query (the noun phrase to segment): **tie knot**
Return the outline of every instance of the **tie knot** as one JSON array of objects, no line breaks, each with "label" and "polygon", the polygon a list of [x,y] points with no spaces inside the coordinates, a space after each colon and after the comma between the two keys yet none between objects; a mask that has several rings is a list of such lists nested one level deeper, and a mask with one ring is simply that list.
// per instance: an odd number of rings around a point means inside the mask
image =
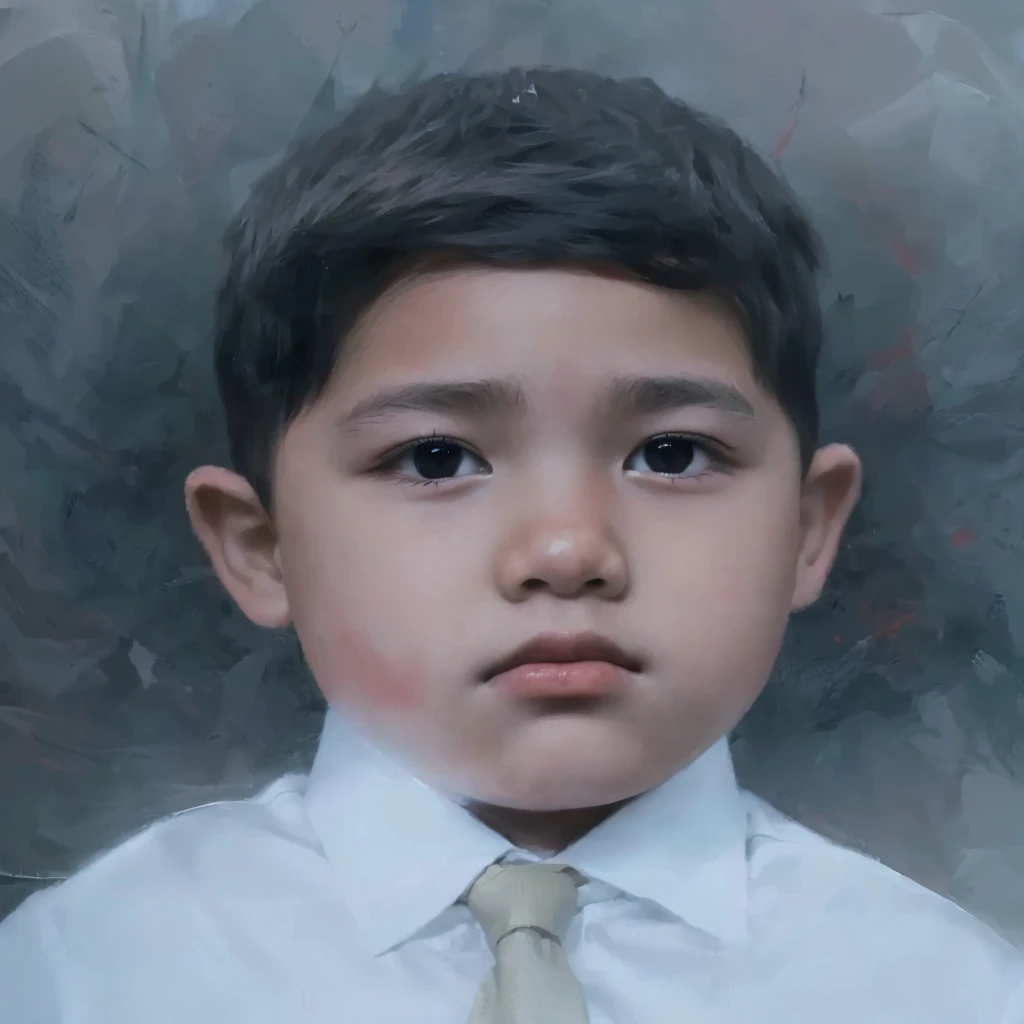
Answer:
[{"label": "tie knot", "polygon": [[493,951],[508,934],[523,929],[529,929],[542,933],[560,943],[576,909],[577,875],[564,865],[542,863],[530,864],[493,865],[483,872],[470,889],[466,898],[467,905],[481,926]]}]

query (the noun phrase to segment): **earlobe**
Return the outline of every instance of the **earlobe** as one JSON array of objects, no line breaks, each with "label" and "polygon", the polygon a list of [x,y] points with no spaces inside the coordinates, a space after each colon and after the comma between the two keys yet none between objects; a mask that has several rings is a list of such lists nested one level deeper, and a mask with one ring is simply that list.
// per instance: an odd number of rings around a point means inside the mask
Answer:
[{"label": "earlobe", "polygon": [[834,563],[845,527],[860,495],[862,472],[859,456],[846,445],[833,444],[823,447],[816,452],[804,480],[801,504],[801,543],[792,604],[793,611],[808,607],[818,599]]},{"label": "earlobe", "polygon": [[256,624],[268,628],[282,628],[288,625],[290,618],[287,594],[280,568],[277,539],[273,523],[252,487],[243,477],[223,467],[205,466],[192,471],[185,482],[185,502],[194,532],[204,548],[219,579],[244,614]]}]

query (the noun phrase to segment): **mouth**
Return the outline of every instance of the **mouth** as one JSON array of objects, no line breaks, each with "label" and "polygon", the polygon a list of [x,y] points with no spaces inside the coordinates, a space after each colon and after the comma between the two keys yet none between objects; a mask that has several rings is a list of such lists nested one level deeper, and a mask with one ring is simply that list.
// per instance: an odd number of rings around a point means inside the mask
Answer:
[{"label": "mouth", "polygon": [[635,674],[643,670],[642,660],[609,639],[594,633],[577,634],[545,634],[534,638],[490,666],[483,676],[484,681],[514,696],[530,699],[589,699],[613,696],[627,686]]}]

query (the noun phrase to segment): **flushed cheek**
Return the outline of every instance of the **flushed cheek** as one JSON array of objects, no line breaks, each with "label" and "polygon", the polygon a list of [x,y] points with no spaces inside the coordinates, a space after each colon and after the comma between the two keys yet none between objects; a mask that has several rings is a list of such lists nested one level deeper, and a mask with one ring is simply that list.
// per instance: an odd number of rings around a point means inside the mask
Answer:
[{"label": "flushed cheek", "polygon": [[371,711],[409,712],[420,709],[423,704],[423,679],[415,666],[403,665],[383,656],[366,629],[345,624],[332,624],[329,630],[321,633],[321,643],[304,643],[311,669],[327,700]]}]

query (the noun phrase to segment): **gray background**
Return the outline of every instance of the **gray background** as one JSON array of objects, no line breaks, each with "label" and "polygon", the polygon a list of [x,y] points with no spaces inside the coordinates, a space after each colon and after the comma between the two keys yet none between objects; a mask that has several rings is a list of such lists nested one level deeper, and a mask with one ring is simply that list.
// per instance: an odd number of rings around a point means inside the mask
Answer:
[{"label": "gray background", "polygon": [[297,135],[316,130],[372,81],[424,69],[489,68],[512,62],[576,63],[613,73],[649,73],[675,92],[728,118],[775,160],[814,210],[833,256],[825,297],[830,337],[822,374],[826,434],[860,446],[870,481],[828,596],[796,623],[775,679],[736,737],[737,758],[747,784],[813,827],[872,853],[1024,940],[1024,714],[1024,419],[1022,287],[1024,261],[1024,5],[1018,0],[937,0],[916,14],[905,0],[218,0],[6,0],[0,17],[0,911],[147,821],[173,810],[245,792],[308,759],[322,713],[289,636],[259,634],[230,609],[189,535],[179,494],[188,467],[223,456],[222,429],[212,394],[207,334],[220,231],[255,175]]}]

